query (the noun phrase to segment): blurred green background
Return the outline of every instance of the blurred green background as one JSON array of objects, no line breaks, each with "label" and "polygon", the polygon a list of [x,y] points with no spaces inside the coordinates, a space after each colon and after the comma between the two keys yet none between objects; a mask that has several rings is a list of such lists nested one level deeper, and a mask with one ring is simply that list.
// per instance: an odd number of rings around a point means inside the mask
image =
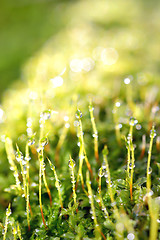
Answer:
[{"label": "blurred green background", "polygon": [[[66,27],[68,23],[72,21],[72,12],[66,11],[78,2],[82,2],[79,0],[27,0],[17,0],[13,1],[9,0],[2,0],[0,3],[0,87],[0,99],[2,98],[2,94],[7,87],[14,81],[20,77],[21,69],[26,60],[30,57],[52,36],[64,27]],[[136,5],[140,12],[140,14],[136,16],[140,19],[132,19],[132,14],[129,13],[133,10],[126,7],[126,16],[124,9],[125,3],[127,7],[129,2],[134,2],[129,0],[130,1],[115,1],[115,6],[118,3],[119,14],[124,12],[124,20],[123,15],[119,22],[113,21],[103,21],[103,27],[107,30],[111,28],[119,30],[120,28],[124,29],[128,24],[132,25],[137,23],[137,30],[140,26],[140,31],[144,31],[144,38],[150,38],[149,41],[154,41],[158,34],[155,30],[155,24],[157,30],[160,22],[158,16],[158,9],[160,9],[160,1],[156,0],[135,0],[133,5]],[[84,15],[90,12],[91,4],[89,9],[84,9]],[[101,15],[101,11],[97,9],[99,16]],[[106,5],[112,1],[106,0]],[[95,2],[99,0],[92,0]],[[156,50],[153,54],[156,54]]]},{"label": "blurred green background", "polygon": [[73,2],[75,3],[77,1],[67,0],[22,0],[24,1],[18,0],[13,1],[9,0],[2,0],[0,3],[0,87],[0,94],[15,80],[20,77],[21,68],[26,59],[33,55],[44,43],[51,36],[59,31],[62,27],[66,25],[67,20],[64,16],[66,8]]}]

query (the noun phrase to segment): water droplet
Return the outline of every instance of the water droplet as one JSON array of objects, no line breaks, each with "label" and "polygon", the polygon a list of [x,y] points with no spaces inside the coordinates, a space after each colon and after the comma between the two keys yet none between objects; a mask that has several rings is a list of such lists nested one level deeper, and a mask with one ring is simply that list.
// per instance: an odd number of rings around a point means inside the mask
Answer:
[{"label": "water droplet", "polygon": [[138,122],[135,118],[131,117],[129,122],[130,126],[135,126]]},{"label": "water droplet", "polygon": [[57,76],[54,78],[50,79],[51,84],[52,82],[52,87],[55,88],[59,87],[63,85],[63,78],[61,76]]},{"label": "water droplet", "polygon": [[31,127],[32,125],[32,119],[31,118],[27,118],[27,127]]},{"label": "water droplet", "polygon": [[137,130],[141,130],[142,126],[139,124],[137,124],[136,127]]},{"label": "water droplet", "polygon": [[79,126],[79,122],[78,121],[74,121],[74,126],[77,127]]},{"label": "water droplet", "polygon": [[120,102],[116,102],[115,105],[116,107],[120,107],[121,103]]},{"label": "water droplet", "polygon": [[11,214],[12,213],[10,208],[7,208],[6,213],[7,216],[9,217]]},{"label": "water droplet", "polygon": [[101,167],[98,172],[98,176],[100,177],[104,177],[102,176],[104,175],[103,168]]},{"label": "water droplet", "polygon": [[36,187],[37,185],[34,181],[31,185],[32,187]]},{"label": "water droplet", "polygon": [[27,161],[30,161],[31,159],[31,157],[25,157],[26,162]]},{"label": "water droplet", "polygon": [[21,151],[20,153],[19,149],[16,153],[16,160],[19,162],[23,160],[23,155]]},{"label": "water droplet", "polygon": [[35,132],[33,135],[32,133],[28,139],[28,145],[30,146],[34,144],[35,142],[35,134],[36,136]]},{"label": "water droplet", "polygon": [[67,122],[65,125],[66,128],[69,128],[70,126],[69,122],[68,124]]},{"label": "water droplet", "polygon": [[129,78],[125,78],[124,81],[124,82],[126,85],[130,84],[131,80]]},{"label": "water droplet", "polygon": [[27,130],[27,135],[30,136],[32,135],[32,129],[31,128],[27,128],[26,132]]},{"label": "water droplet", "polygon": [[[96,199],[97,204],[98,203],[100,203],[100,198],[98,196]],[[99,188],[98,189],[99,191]]]},{"label": "water droplet", "polygon": [[55,186],[58,190],[60,186],[61,188],[61,184],[59,180],[56,180],[55,182]]},{"label": "water droplet", "polygon": [[37,147],[37,149],[36,149],[38,153],[41,153],[42,150],[41,147]]},{"label": "water droplet", "polygon": [[156,131],[153,127],[152,130],[150,132],[150,138],[155,138],[156,136]]},{"label": "water droplet", "polygon": [[102,164],[102,168],[105,170],[106,169],[106,165],[104,161]]},{"label": "water droplet", "polygon": [[99,134],[95,133],[91,136],[93,136],[93,138],[97,138],[98,140],[98,135]]},{"label": "water droplet", "polygon": [[152,172],[152,168],[150,167],[149,166],[148,174],[151,174]]},{"label": "water droplet", "polygon": [[74,168],[75,166],[76,165],[74,160],[73,159],[68,161],[70,162],[68,164],[70,168]]},{"label": "water droplet", "polygon": [[135,235],[133,233],[129,233],[127,236],[127,239],[130,240],[134,240],[135,239]]},{"label": "water droplet", "polygon": [[77,110],[75,115],[77,119],[78,119],[82,118],[82,113],[79,109]]},{"label": "water droplet", "polygon": [[46,146],[48,143],[48,139],[49,138],[46,137],[42,138],[40,142],[42,147]]},{"label": "water droplet", "polygon": [[[132,169],[132,163],[129,164],[129,169]],[[133,168],[135,168],[135,165],[133,165]]]},{"label": "water droplet", "polygon": [[51,118],[51,110],[46,110],[42,112],[41,112],[40,116],[41,120],[47,120]]},{"label": "water droplet", "polygon": [[65,122],[69,121],[69,117],[68,116],[64,116],[64,120]]}]

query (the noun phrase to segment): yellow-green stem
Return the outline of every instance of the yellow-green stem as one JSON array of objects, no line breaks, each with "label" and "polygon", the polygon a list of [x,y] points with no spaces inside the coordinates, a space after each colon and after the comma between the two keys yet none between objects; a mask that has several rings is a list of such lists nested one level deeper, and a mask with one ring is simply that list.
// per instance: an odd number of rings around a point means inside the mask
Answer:
[{"label": "yellow-green stem", "polygon": [[100,164],[99,158],[98,147],[98,133],[97,128],[95,122],[93,111],[94,107],[93,109],[92,102],[90,101],[89,109],[91,121],[93,130],[94,144],[94,150],[95,158],[98,164]]},{"label": "yellow-green stem", "polygon": [[4,231],[3,240],[6,240],[6,237],[8,225],[8,219],[11,213],[10,205],[11,206],[9,203],[7,210],[6,211],[6,217],[5,222]]},{"label": "yellow-green stem", "polygon": [[151,179],[150,177],[151,173],[150,169],[151,157],[152,152],[153,140],[155,136],[155,132],[154,127],[153,125],[150,136],[150,142],[148,154],[147,169],[147,191],[150,192],[151,184]]},{"label": "yellow-green stem", "polygon": [[61,194],[61,190],[58,177],[54,166],[48,158],[49,163],[51,168],[54,173],[55,179],[55,185],[58,191],[58,192],[60,203],[61,208],[63,208],[63,203]]},{"label": "yellow-green stem", "polygon": [[88,190],[88,195],[91,206],[92,213],[92,217],[94,221],[96,235],[96,239],[99,239],[101,234],[102,238],[103,236],[103,239],[107,239],[106,238],[102,232],[101,233],[101,229],[98,223],[95,211],[95,209],[93,195],[90,181],[89,172],[90,171],[87,171],[86,176],[86,182]]},{"label": "yellow-green stem", "polygon": [[77,203],[76,197],[76,193],[75,180],[74,171],[74,167],[75,163],[74,163],[72,158],[71,157],[70,155],[69,165],[71,173],[71,177],[72,181],[71,179],[72,185],[73,195],[74,203],[75,207]]}]

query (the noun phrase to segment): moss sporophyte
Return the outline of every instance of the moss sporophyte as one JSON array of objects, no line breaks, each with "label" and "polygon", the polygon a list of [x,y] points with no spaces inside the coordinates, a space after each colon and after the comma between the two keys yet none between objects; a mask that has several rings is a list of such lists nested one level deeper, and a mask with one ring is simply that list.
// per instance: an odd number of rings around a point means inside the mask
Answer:
[{"label": "moss sporophyte", "polygon": [[[57,32],[41,49],[23,65],[21,75],[22,79],[4,93],[0,108],[0,235],[0,239],[61,240],[71,239],[80,240],[104,239],[111,240],[155,240],[160,239],[160,157],[160,97],[159,50],[159,1],[124,1],[120,0],[108,1],[101,0],[97,1],[82,1],[55,1],[57,5],[53,10],[51,1],[46,2],[53,16],[58,15],[56,23],[47,15],[47,19],[55,25],[52,29]],[[14,48],[15,42],[9,37],[9,44]],[[30,6],[21,6],[27,11],[31,10]],[[15,11],[20,7],[14,4]],[[48,26],[43,21],[42,27]],[[63,27],[62,31],[56,27]],[[42,0],[38,7],[43,5]]]}]

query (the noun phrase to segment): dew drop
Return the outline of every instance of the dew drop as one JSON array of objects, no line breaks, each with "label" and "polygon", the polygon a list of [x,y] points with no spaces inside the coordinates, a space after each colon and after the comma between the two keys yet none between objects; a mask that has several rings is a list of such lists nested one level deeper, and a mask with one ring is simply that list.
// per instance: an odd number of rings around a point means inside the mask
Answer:
[{"label": "dew drop", "polygon": [[49,138],[45,137],[41,139],[41,146],[43,147],[47,145],[48,143],[48,139]]},{"label": "dew drop", "polygon": [[79,109],[77,110],[75,115],[77,119],[78,119],[82,118],[82,113]]},{"label": "dew drop", "polygon": [[125,78],[124,81],[124,82],[126,85],[130,84],[131,80],[129,78]]},{"label": "dew drop", "polygon": [[66,128],[69,128],[70,126],[69,122],[68,124],[67,122],[65,125]]},{"label": "dew drop", "polygon": [[151,174],[152,172],[152,168],[150,167],[149,166],[148,174]]},{"label": "dew drop", "polygon": [[142,126],[139,124],[137,124],[136,127],[137,130],[141,130]]},{"label": "dew drop", "polygon": [[22,152],[18,151],[16,153],[16,160],[19,162],[23,160],[23,156]]},{"label": "dew drop", "polygon": [[98,140],[98,135],[99,134],[95,133],[91,136],[93,136],[93,138],[97,138]]},{"label": "dew drop", "polygon": [[130,126],[135,126],[138,122],[138,120],[134,119],[136,118],[131,117],[129,122]]},{"label": "dew drop", "polygon": [[120,102],[116,102],[115,105],[116,107],[120,107],[121,103]]},{"label": "dew drop", "polygon": [[127,236],[127,239],[130,240],[134,240],[135,239],[135,235],[133,233],[129,233]]},{"label": "dew drop", "polygon": [[156,131],[153,127],[152,130],[150,132],[150,138],[155,138],[156,136]]},{"label": "dew drop", "polygon": [[[132,163],[129,164],[129,169],[132,169]],[[135,168],[135,165],[133,165],[133,168]]]},{"label": "dew drop", "polygon": [[43,111],[40,115],[40,118],[46,120],[50,119],[51,117],[51,110],[47,110]]},{"label": "dew drop", "polygon": [[98,172],[98,176],[100,177],[104,177],[102,176],[104,175],[103,168],[101,167]]},{"label": "dew drop", "polygon": [[68,161],[70,162],[68,164],[70,168],[74,168],[75,166],[76,165],[74,160],[73,159]]},{"label": "dew drop", "polygon": [[74,121],[74,126],[77,127],[79,126],[79,122],[78,121]]}]

